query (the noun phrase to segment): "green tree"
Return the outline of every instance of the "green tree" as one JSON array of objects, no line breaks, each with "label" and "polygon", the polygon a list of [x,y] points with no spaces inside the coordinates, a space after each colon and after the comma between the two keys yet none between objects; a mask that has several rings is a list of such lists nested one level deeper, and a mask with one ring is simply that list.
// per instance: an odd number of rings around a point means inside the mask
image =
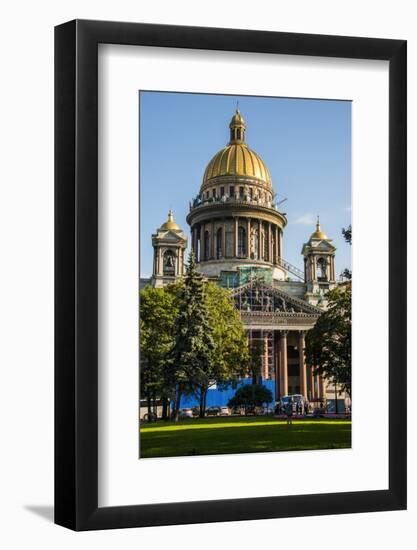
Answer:
[{"label": "green tree", "polygon": [[[352,228],[350,224],[346,229],[342,227],[342,234],[346,242],[350,245],[352,244]],[[350,269],[345,268],[341,275],[345,278],[349,280],[353,279],[352,278],[352,273]]]},{"label": "green tree", "polygon": [[174,344],[172,351],[172,362],[171,373],[176,387],[174,410],[174,419],[177,421],[182,395],[194,392],[196,388],[204,386],[207,380],[207,375],[213,368],[215,346],[212,327],[210,325],[202,275],[197,271],[193,252],[191,252],[183,285],[178,288],[180,307],[179,313],[175,321]]},{"label": "green tree", "polygon": [[141,395],[147,400],[149,419],[156,408],[156,399],[161,397],[163,404],[163,416],[168,417],[167,404],[173,393],[175,384],[170,372],[170,363],[169,358],[174,342],[174,334],[175,320],[178,314],[178,302],[175,294],[170,287],[160,288],[154,288],[148,285],[140,293],[140,358],[141,362],[140,369]]},{"label": "green tree", "polygon": [[218,387],[225,388],[236,383],[238,378],[247,373],[249,358],[249,353],[246,333],[238,312],[228,290],[221,288],[212,282],[205,282],[204,287],[204,299],[206,303],[208,318],[208,323],[213,339],[214,347],[213,351],[214,357],[211,363],[206,364],[204,371],[199,376],[197,387],[197,392],[200,402],[200,416],[205,417],[207,391],[214,381]]},{"label": "green tree", "polygon": [[245,411],[245,415],[247,414],[248,408],[262,406],[271,402],[273,398],[272,393],[269,389],[262,385],[256,384],[246,384],[238,388],[233,398],[229,399],[228,406],[231,407],[243,407]]},{"label": "green tree", "polygon": [[346,391],[351,397],[351,290],[350,286],[335,288],[328,293],[328,308],[319,318],[314,328],[308,331],[306,338],[306,363],[315,366],[314,372],[322,375],[336,386],[339,392]]},{"label": "green tree", "polygon": [[350,245],[352,244],[352,228],[351,224],[345,229],[346,228],[342,228],[342,233],[344,237],[346,242]]},{"label": "green tree", "polygon": [[249,355],[249,371],[252,377],[252,384],[257,384],[261,375],[262,361],[263,347],[263,343],[259,341],[253,341],[250,346]]}]

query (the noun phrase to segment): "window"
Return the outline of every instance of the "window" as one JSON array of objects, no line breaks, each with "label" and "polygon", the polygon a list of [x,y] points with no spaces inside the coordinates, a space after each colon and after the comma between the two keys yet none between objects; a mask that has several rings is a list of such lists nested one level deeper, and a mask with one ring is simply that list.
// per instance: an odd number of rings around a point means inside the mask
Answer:
[{"label": "window", "polygon": [[204,260],[207,261],[210,257],[210,235],[208,231],[205,231],[204,236]]},{"label": "window", "polygon": [[246,257],[246,230],[243,226],[239,226],[238,231],[238,256],[241,257]]},{"label": "window", "polygon": [[327,268],[327,264],[325,259],[323,258],[319,258],[317,262],[317,274],[318,280],[327,280],[327,272],[326,274]]},{"label": "window", "polygon": [[216,237],[216,258],[219,259],[222,257],[222,240],[223,236],[222,232],[222,228],[220,228],[217,230]]},{"label": "window", "polygon": [[243,198],[244,196],[244,188],[242,185],[239,189],[239,194],[240,198]]},{"label": "window", "polygon": [[234,186],[230,186],[230,197],[234,197],[235,193]]},{"label": "window", "polygon": [[220,196],[223,197],[225,193],[225,189],[226,188],[222,187],[220,189]]},{"label": "window", "polygon": [[216,198],[216,190],[214,187],[212,190],[212,197],[215,198]]},{"label": "window", "polygon": [[175,255],[173,251],[169,250],[168,250],[164,253],[163,260],[163,274],[166,275],[174,275],[175,273]]}]

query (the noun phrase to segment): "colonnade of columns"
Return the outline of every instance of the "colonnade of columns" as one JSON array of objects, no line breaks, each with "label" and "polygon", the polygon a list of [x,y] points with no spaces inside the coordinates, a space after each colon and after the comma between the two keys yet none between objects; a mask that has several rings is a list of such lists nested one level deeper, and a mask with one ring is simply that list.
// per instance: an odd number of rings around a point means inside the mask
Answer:
[{"label": "colonnade of columns", "polygon": [[[275,377],[276,399],[289,394],[289,374],[288,345],[289,331],[285,330],[275,331],[261,331],[255,339],[262,340],[264,349],[263,358],[264,363],[268,360],[268,339],[272,336],[274,343],[272,350],[275,355],[273,363],[275,366]],[[322,376],[314,374],[312,367],[306,364],[305,355],[305,339],[306,331],[300,330],[297,334],[298,364],[299,388],[299,392],[309,400],[314,399],[321,399],[324,395],[324,386]],[[268,378],[268,370],[267,365],[263,363],[262,372],[262,376]]]},{"label": "colonnade of columns", "polygon": [[[264,261],[278,265],[282,254],[283,231],[277,224],[255,218],[240,216],[235,216],[231,218],[225,218],[221,220],[202,222],[192,226],[192,246],[197,262],[226,258],[246,258]],[[239,231],[241,227],[243,231],[243,241],[239,247]],[[221,237],[221,243],[216,242]]]}]

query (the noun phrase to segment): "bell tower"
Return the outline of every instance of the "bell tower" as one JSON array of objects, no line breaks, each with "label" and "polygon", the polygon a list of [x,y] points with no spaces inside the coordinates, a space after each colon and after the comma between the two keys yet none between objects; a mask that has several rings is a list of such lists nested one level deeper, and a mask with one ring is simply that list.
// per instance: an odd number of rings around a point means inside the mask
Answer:
[{"label": "bell tower", "polygon": [[187,237],[180,227],[175,223],[172,209],[168,214],[168,218],[166,222],[162,224],[155,234],[152,235],[152,243],[154,251],[152,285],[155,287],[161,287],[174,282],[184,274],[184,253],[187,247]]},{"label": "bell tower", "polygon": [[332,243],[332,241],[321,229],[319,216],[317,217],[316,230],[310,237],[308,242],[303,245],[302,252],[304,259],[304,276],[307,289],[305,299],[314,305],[325,306],[325,294],[330,290],[336,286],[335,263],[335,255],[336,249]]}]

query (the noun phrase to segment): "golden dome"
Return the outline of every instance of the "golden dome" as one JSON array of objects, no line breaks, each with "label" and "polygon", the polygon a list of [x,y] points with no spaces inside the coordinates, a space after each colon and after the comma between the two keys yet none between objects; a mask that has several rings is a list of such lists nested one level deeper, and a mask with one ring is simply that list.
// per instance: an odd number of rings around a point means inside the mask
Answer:
[{"label": "golden dome", "polygon": [[170,210],[168,214],[168,218],[166,222],[160,227],[160,230],[180,230],[180,227],[175,223],[172,210]]},{"label": "golden dome", "polygon": [[322,231],[321,230],[319,216],[317,217],[316,230],[312,235],[311,234],[310,240],[321,240],[328,239],[327,235]]},{"label": "golden dome", "polygon": [[245,135],[246,124],[238,109],[237,109],[229,125],[231,134],[229,144],[218,152],[210,161],[205,171],[203,178],[203,185],[211,179],[224,176],[236,176],[254,178],[263,182],[272,188],[272,181],[268,169],[259,155],[249,148],[244,141]]}]

